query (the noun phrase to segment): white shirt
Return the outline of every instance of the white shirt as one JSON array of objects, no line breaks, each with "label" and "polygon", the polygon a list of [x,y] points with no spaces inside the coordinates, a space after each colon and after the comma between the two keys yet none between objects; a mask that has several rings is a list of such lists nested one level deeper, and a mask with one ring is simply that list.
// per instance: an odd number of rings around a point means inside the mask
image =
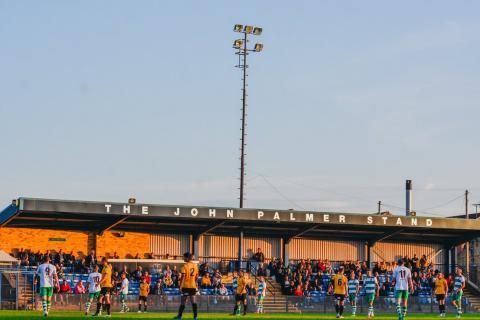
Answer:
[{"label": "white shirt", "polygon": [[122,288],[121,293],[124,294],[128,294],[129,286],[129,280],[126,278],[122,280],[121,287]]},{"label": "white shirt", "polygon": [[95,293],[101,291],[100,283],[101,281],[101,274],[98,272],[94,272],[90,273],[87,280],[88,286],[88,292],[91,293]]},{"label": "white shirt", "polygon": [[397,266],[393,272],[393,276],[395,280],[395,290],[408,290],[409,288],[409,283],[411,279],[411,273],[410,269],[404,266]]},{"label": "white shirt", "polygon": [[54,275],[56,275],[57,274],[55,266],[49,263],[45,263],[40,265],[37,269],[37,274],[39,275],[40,279],[40,287],[53,287],[54,283],[53,282]]}]

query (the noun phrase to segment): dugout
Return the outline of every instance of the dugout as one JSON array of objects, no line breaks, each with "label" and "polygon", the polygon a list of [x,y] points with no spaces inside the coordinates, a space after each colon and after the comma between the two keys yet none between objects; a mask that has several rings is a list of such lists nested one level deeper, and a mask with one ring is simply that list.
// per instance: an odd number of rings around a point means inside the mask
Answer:
[{"label": "dugout", "polygon": [[215,264],[223,260],[246,260],[260,247],[267,258],[280,257],[285,261],[301,259],[328,259],[333,261],[356,260],[365,260],[371,263],[384,260],[393,261],[401,255],[425,254],[440,269],[447,271],[456,264],[456,246],[480,236],[480,220],[474,219],[403,216],[360,213],[314,212],[265,209],[245,209],[218,207],[140,204],[105,202],[19,198],[0,213],[0,248],[8,252],[20,248],[28,248],[30,244],[44,250],[57,246],[65,251],[76,250],[76,255],[87,254],[90,249],[95,249],[98,255],[112,255],[115,251],[120,252],[123,258],[129,258],[127,251],[140,253],[156,259],[179,259],[185,250],[193,252],[197,259]]}]

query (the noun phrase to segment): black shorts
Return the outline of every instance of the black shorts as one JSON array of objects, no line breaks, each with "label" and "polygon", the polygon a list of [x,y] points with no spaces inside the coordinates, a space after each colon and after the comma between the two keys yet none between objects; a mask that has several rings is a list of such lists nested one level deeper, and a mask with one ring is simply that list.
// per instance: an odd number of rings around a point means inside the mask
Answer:
[{"label": "black shorts", "polygon": [[345,298],[345,295],[343,294],[334,294],[335,300],[337,300],[343,302]]},{"label": "black shorts", "polygon": [[247,295],[245,294],[236,294],[235,299],[236,302],[242,301],[246,301],[247,297]]},{"label": "black shorts", "polygon": [[181,291],[182,296],[187,296],[187,297],[191,296],[195,296],[197,292],[197,289],[195,288],[182,288]]},{"label": "black shorts", "polygon": [[146,303],[147,301],[147,296],[139,296],[139,301],[142,301]]},{"label": "black shorts", "polygon": [[100,292],[101,296],[104,296],[111,295],[113,291],[113,288],[109,287],[103,287]]},{"label": "black shorts", "polygon": [[445,294],[436,294],[436,300],[439,301],[444,300],[445,298]]}]

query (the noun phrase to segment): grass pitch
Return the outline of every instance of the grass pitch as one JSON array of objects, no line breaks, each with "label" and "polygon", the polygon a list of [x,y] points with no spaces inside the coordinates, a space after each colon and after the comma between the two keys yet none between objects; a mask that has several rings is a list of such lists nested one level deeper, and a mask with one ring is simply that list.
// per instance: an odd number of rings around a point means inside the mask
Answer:
[{"label": "grass pitch", "polygon": [[[312,319],[335,319],[335,315],[331,314],[266,314],[262,315],[250,314],[246,316],[233,317],[225,314],[204,313],[199,315],[199,320],[206,319],[214,320],[249,319],[303,319],[307,320]],[[112,313],[112,318],[117,319],[157,319],[164,320],[171,319],[176,315],[172,313],[150,313],[140,314],[132,312],[126,314],[116,313]],[[43,319],[42,312],[38,311],[0,311],[0,319]],[[84,319],[88,318],[82,313],[78,312],[58,312],[52,311],[47,319]],[[434,319],[439,318],[437,314],[413,314],[407,317],[407,320],[415,320]],[[375,320],[398,320],[397,316],[393,314],[376,315]],[[461,319],[480,319],[480,315],[476,314],[464,314]],[[367,319],[366,315],[358,315],[354,318],[349,314],[345,314],[345,319],[362,319]],[[193,319],[192,314],[185,314],[183,320],[189,320]],[[455,319],[455,314],[448,314],[446,318]],[[93,317],[88,317],[90,319],[98,319]],[[99,320],[105,317],[98,317]]]}]

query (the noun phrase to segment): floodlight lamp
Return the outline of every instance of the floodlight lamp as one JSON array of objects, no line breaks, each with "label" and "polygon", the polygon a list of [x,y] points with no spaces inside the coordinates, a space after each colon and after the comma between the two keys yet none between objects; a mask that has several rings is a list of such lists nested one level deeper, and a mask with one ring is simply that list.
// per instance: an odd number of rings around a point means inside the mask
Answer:
[{"label": "floodlight lamp", "polygon": [[239,24],[236,24],[234,27],[234,32],[242,32],[243,30],[243,25]]},{"label": "floodlight lamp", "polygon": [[261,35],[263,30],[263,28],[259,27],[255,27],[253,31],[253,34],[256,35]]},{"label": "floodlight lamp", "polygon": [[257,52],[261,52],[263,49],[264,45],[260,43],[256,43],[254,47],[254,51]]},{"label": "floodlight lamp", "polygon": [[241,49],[243,46],[243,40],[239,39],[238,39],[234,41],[233,47],[237,49]]},{"label": "floodlight lamp", "polygon": [[244,32],[248,34],[251,34],[252,33],[254,28],[253,27],[253,26],[246,25],[244,28]]}]

